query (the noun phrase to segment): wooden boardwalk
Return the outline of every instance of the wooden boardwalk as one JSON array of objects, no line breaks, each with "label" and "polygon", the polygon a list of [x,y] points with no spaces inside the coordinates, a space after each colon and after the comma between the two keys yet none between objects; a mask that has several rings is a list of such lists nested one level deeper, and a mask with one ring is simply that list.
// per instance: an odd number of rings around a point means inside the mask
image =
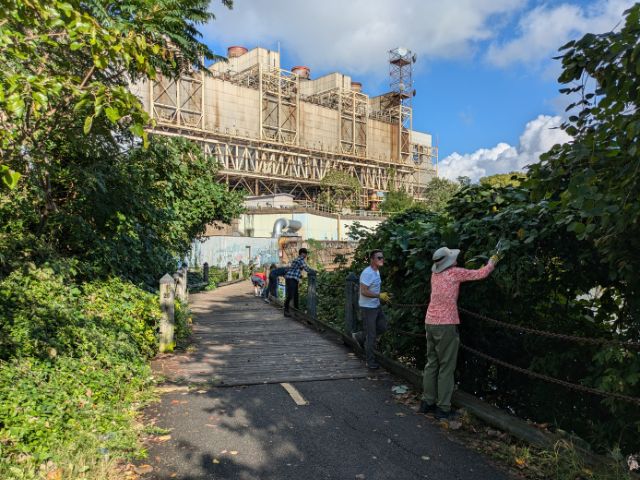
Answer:
[{"label": "wooden boardwalk", "polygon": [[363,363],[348,349],[329,340],[296,321],[282,316],[282,311],[253,296],[253,290],[249,282],[241,282],[212,291],[190,295],[190,306],[194,316],[194,329],[195,351],[189,354],[161,356],[153,362],[154,370],[174,382],[197,383],[207,383],[220,386],[228,386],[338,379],[363,378],[369,374]]}]

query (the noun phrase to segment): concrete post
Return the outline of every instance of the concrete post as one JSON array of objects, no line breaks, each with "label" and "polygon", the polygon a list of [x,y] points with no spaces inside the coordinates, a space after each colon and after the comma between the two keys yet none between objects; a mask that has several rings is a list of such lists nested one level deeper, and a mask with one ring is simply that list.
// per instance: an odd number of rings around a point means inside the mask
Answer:
[{"label": "concrete post", "polygon": [[227,281],[230,282],[233,280],[232,275],[232,267],[231,262],[228,262],[227,265]]},{"label": "concrete post", "polygon": [[206,284],[210,283],[209,282],[209,266],[208,262],[205,262],[203,265],[203,282]]},{"label": "concrete post", "polygon": [[160,280],[159,285],[160,304],[162,315],[160,323],[160,328],[159,349],[161,353],[173,351],[174,345],[174,331],[175,327],[174,316],[174,280],[169,274],[165,274]]},{"label": "concrete post", "polygon": [[359,285],[359,278],[352,272],[350,272],[346,279],[345,284],[345,333],[349,336],[354,332],[358,330],[357,325],[358,318],[357,315],[358,311]]},{"label": "concrete post", "polygon": [[307,304],[307,313],[311,318],[316,319],[317,315],[317,273],[314,271],[309,271],[308,274],[308,281]]}]

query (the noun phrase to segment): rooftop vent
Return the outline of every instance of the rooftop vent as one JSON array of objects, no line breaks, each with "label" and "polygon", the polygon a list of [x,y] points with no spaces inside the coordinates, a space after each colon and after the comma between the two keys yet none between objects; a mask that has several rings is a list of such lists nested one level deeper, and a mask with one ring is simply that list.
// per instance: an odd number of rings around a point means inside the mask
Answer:
[{"label": "rooftop vent", "polygon": [[234,58],[239,57],[243,55],[248,52],[247,48],[240,46],[229,46],[227,54],[228,58]]},{"label": "rooftop vent", "polygon": [[310,71],[309,67],[305,66],[294,66],[291,71],[295,74],[301,78],[305,79],[309,79],[310,77]]}]

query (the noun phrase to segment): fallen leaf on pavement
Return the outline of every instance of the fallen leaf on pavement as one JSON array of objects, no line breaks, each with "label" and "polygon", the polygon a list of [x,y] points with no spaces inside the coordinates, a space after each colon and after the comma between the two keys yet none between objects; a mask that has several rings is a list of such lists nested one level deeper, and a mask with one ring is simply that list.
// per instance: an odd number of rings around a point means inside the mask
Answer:
[{"label": "fallen leaf on pavement", "polygon": [[171,435],[164,435],[156,437],[156,441],[161,442],[165,442],[171,439]]},{"label": "fallen leaf on pavement", "polygon": [[461,428],[462,427],[462,423],[458,421],[450,421],[449,424],[449,428],[452,430],[457,430]]},{"label": "fallen leaf on pavement", "polygon": [[153,467],[152,466],[147,464],[144,464],[134,468],[135,472],[140,475],[143,475],[149,473],[153,471]]}]

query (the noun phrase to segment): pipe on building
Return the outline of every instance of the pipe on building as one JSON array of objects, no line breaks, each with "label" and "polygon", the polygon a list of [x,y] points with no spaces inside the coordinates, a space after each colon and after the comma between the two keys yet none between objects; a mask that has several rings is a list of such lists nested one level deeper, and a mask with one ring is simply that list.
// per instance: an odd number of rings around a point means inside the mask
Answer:
[{"label": "pipe on building", "polygon": [[280,218],[275,221],[273,229],[272,238],[279,238],[283,234],[283,230],[286,229],[289,231],[286,233],[294,233],[302,228],[302,223],[299,221],[282,218]]}]

